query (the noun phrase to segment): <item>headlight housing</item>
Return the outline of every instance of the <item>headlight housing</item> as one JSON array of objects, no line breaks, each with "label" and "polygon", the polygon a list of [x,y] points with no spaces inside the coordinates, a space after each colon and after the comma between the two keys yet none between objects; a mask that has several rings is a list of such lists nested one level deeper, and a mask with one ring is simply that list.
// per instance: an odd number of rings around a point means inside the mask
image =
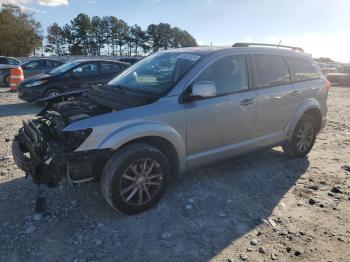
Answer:
[{"label": "headlight housing", "polygon": [[35,82],[25,84],[24,86],[27,87],[31,87],[41,85],[47,82],[47,80],[40,80],[36,81],[33,81]]},{"label": "headlight housing", "polygon": [[81,130],[73,131],[66,131],[64,132],[64,136],[66,140],[67,143],[72,150],[74,150],[80,146],[88,137],[92,132],[92,129],[90,128]]}]

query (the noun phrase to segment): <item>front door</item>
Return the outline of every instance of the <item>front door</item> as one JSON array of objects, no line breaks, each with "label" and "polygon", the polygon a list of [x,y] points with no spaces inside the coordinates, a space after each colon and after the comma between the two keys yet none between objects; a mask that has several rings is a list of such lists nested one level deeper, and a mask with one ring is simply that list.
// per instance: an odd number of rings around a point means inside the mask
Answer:
[{"label": "front door", "polygon": [[86,63],[73,69],[71,76],[70,74],[71,80],[70,82],[69,80],[69,91],[71,91],[74,89],[87,89],[99,83],[98,74],[98,66],[97,62],[92,62],[90,63]]},{"label": "front door", "polygon": [[211,81],[215,83],[217,89],[217,93],[216,97],[193,101],[186,104],[187,116],[187,141],[188,163],[189,167],[198,165],[229,156],[242,149],[254,136],[254,128],[257,106],[257,100],[255,91],[248,89],[248,79],[246,57],[243,55],[231,55],[219,59],[211,64],[199,75],[195,81]]}]

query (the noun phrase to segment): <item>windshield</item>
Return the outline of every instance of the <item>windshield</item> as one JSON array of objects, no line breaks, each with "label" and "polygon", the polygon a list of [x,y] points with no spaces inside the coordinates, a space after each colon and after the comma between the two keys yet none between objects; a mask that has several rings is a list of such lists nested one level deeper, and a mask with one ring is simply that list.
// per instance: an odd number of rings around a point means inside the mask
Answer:
[{"label": "windshield", "polygon": [[66,72],[77,65],[81,63],[78,61],[71,61],[73,62],[69,62],[62,65],[56,68],[49,72],[49,74],[56,75],[58,75]]},{"label": "windshield", "polygon": [[202,57],[195,54],[175,52],[166,52],[153,55],[139,62],[125,71],[125,72],[115,78],[108,83],[109,86],[115,86],[116,88],[127,89],[131,91],[144,93],[159,96],[165,95],[198,61]]}]

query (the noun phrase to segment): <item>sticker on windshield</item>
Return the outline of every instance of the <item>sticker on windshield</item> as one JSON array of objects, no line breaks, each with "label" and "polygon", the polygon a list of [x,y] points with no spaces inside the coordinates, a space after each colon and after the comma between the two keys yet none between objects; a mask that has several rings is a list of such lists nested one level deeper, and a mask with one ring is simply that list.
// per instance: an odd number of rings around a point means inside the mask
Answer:
[{"label": "sticker on windshield", "polygon": [[178,58],[185,59],[193,61],[196,61],[201,57],[197,55],[187,54],[180,54],[182,55],[178,56]]}]

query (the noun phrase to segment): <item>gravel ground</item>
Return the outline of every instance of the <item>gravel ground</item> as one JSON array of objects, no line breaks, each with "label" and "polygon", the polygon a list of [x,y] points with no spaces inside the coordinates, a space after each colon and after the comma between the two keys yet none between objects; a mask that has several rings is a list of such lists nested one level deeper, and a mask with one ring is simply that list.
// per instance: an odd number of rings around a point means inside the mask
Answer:
[{"label": "gravel ground", "polygon": [[332,87],[329,100],[329,123],[319,136],[313,150],[307,158],[295,160],[287,158],[278,148],[229,160],[191,172],[171,186],[166,195],[154,209],[136,216],[126,216],[115,213],[102,199],[97,182],[72,187],[64,183],[54,189],[45,190],[49,212],[42,215],[34,213],[36,189],[13,162],[11,155],[11,141],[24,119],[32,118],[38,107],[19,101],[15,95],[0,87],[0,261],[228,261],[350,261],[350,172],[345,170],[344,165],[350,163],[350,87]]}]

